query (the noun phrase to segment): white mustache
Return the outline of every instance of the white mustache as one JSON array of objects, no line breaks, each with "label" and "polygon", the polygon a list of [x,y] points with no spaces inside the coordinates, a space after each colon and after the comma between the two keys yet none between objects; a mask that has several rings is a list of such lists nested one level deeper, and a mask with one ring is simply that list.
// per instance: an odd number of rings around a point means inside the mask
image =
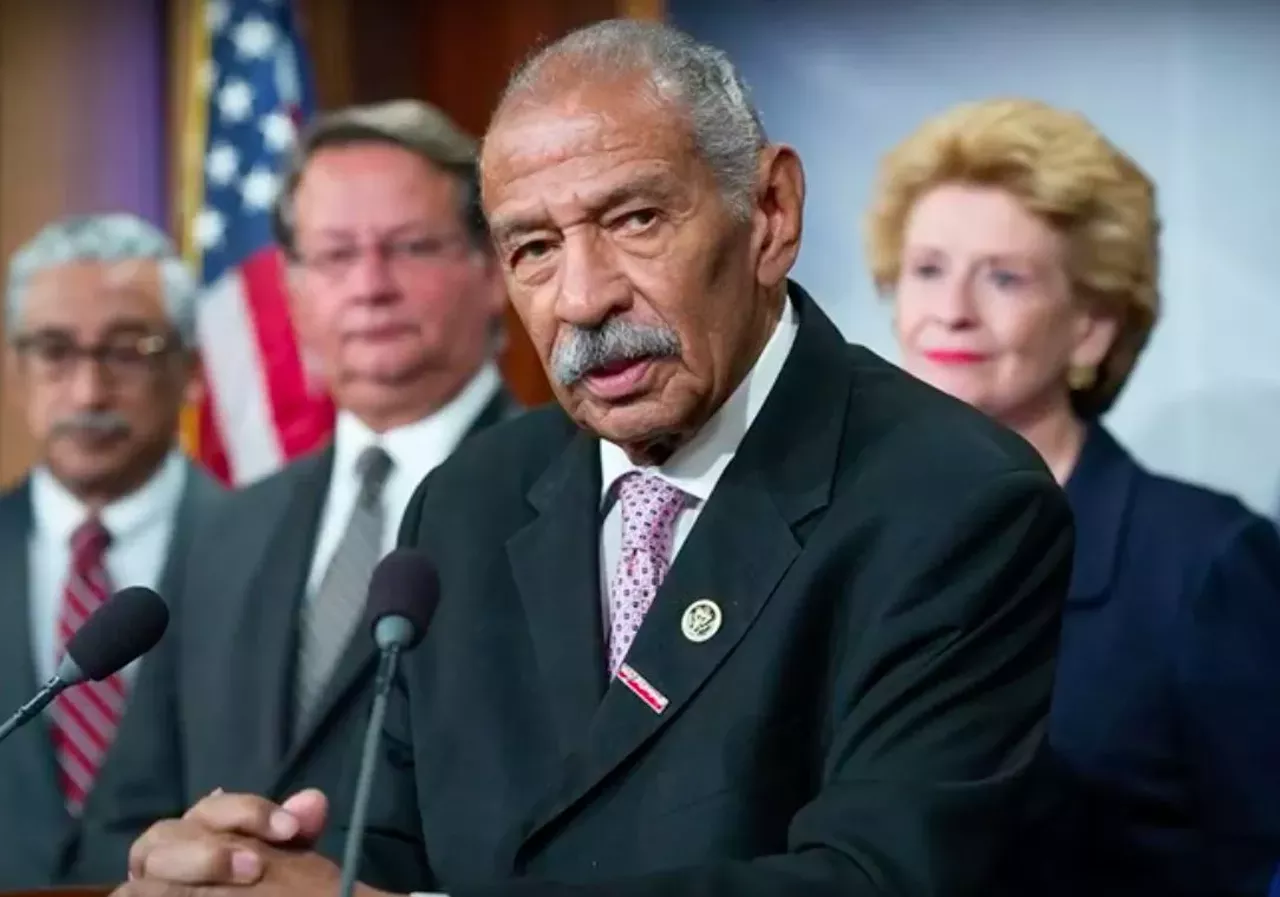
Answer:
[{"label": "white mustache", "polygon": [[56,437],[75,433],[86,432],[102,435],[125,435],[131,430],[127,420],[117,412],[107,411],[87,411],[73,414],[58,421],[52,427],[51,435]]},{"label": "white mustache", "polygon": [[591,371],[609,365],[646,357],[674,357],[680,354],[681,347],[678,335],[668,328],[631,323],[617,318],[611,318],[595,328],[573,326],[554,351],[552,362],[552,375],[561,385],[571,386]]}]

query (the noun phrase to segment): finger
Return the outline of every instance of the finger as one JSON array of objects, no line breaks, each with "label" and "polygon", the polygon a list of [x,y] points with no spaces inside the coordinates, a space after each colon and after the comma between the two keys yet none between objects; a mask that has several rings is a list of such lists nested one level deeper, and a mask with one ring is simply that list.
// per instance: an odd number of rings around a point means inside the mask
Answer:
[{"label": "finger", "polygon": [[142,880],[154,880],[179,885],[197,885],[254,884],[261,878],[265,867],[262,857],[249,844],[222,838],[208,838],[156,845],[146,855],[142,870]]},{"label": "finger", "polygon": [[193,837],[193,832],[188,824],[180,820],[163,820],[154,824],[131,844],[128,856],[128,870],[130,878],[138,878],[142,876],[146,856],[159,844],[167,843],[187,837]]},{"label": "finger", "polygon": [[215,793],[205,798],[192,807],[183,818],[213,831],[242,834],[275,843],[287,842],[297,836],[300,828],[298,819],[274,803],[256,795]]},{"label": "finger", "polygon": [[328,813],[328,802],[324,793],[316,789],[308,789],[290,796],[281,807],[288,812],[298,821],[300,829],[299,837],[311,842],[315,841],[324,829]]}]

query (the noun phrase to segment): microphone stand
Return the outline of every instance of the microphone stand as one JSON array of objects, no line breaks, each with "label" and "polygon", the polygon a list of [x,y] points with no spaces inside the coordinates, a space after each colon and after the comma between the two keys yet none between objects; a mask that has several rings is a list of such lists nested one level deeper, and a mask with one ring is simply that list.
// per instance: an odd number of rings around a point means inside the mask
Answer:
[{"label": "microphone stand", "polygon": [[39,691],[0,726],[0,743],[15,731],[40,714],[68,685],[60,676],[54,676],[43,685]]},{"label": "microphone stand", "polygon": [[376,760],[382,736],[390,689],[395,676],[402,647],[393,642],[382,650],[376,679],[374,700],[364,740],[351,818],[345,843],[339,897],[352,897],[358,874],[364,833],[367,821],[367,813],[376,766]]}]

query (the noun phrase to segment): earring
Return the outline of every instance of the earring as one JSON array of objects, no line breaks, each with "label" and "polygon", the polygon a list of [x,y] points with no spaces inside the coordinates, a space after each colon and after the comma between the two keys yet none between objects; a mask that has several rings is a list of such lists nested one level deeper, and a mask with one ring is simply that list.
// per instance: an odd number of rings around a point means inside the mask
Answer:
[{"label": "earring", "polygon": [[1079,392],[1084,391],[1092,387],[1096,381],[1096,368],[1089,366],[1072,366],[1067,373],[1067,382],[1071,391]]}]

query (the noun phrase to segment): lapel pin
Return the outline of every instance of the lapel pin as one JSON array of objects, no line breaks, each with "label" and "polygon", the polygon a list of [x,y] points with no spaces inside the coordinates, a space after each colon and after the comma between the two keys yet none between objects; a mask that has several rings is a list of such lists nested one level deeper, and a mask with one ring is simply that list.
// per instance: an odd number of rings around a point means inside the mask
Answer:
[{"label": "lapel pin", "polygon": [[666,708],[669,702],[668,698],[650,684],[647,680],[628,664],[624,663],[619,666],[616,674],[617,678],[644,703],[657,714],[661,714]]},{"label": "lapel pin", "polygon": [[723,616],[719,606],[711,599],[700,599],[687,606],[682,618],[682,632],[686,639],[695,643],[702,643],[714,637],[721,627]]}]

